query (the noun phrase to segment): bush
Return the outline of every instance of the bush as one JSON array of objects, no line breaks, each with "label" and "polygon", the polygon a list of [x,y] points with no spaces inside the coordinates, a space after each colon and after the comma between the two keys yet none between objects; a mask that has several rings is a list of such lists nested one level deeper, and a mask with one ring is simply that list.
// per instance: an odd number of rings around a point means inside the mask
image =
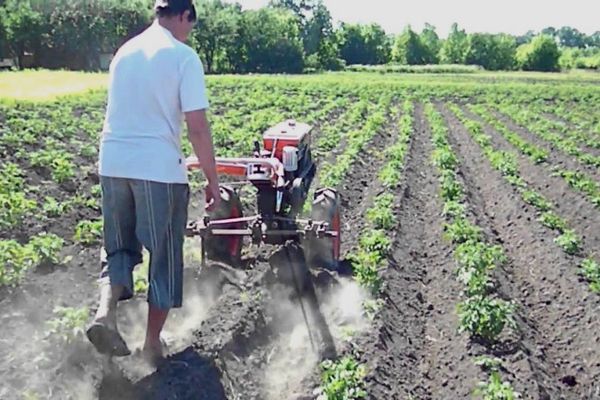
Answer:
[{"label": "bush", "polygon": [[19,67],[24,66],[24,57],[26,53],[32,53],[38,50],[41,44],[42,34],[47,31],[41,14],[32,8],[30,2],[19,0],[8,0],[4,5],[2,12],[2,28],[6,42],[6,47],[10,56],[17,58]]},{"label": "bush", "polygon": [[500,34],[496,35],[490,34],[475,33],[468,36],[468,48],[465,57],[466,64],[473,65],[479,65],[483,67],[487,70],[514,70],[515,62],[516,42],[514,38],[508,35]]},{"label": "bush", "polygon": [[317,52],[317,57],[318,63],[320,68],[325,70],[336,71],[342,70],[346,67],[346,62],[339,57],[339,49],[336,43],[331,40],[327,40],[322,42]]},{"label": "bush", "polygon": [[528,71],[538,71],[551,72],[559,70],[559,60],[561,54],[557,44],[553,38],[548,36],[540,35],[533,39],[531,43],[520,46],[517,50],[517,63],[520,69]]},{"label": "bush", "polygon": [[600,69],[600,48],[582,49],[574,49],[568,48],[563,50],[559,62],[560,68],[564,70],[573,69],[589,69],[596,70]]},{"label": "bush", "polygon": [[445,74],[468,74],[483,71],[482,67],[475,65],[461,65],[451,64],[429,65],[405,65],[388,64],[384,65],[350,65],[345,68],[346,71],[359,72],[375,72],[383,74],[388,73],[402,73]]},{"label": "bush", "polygon": [[317,71],[321,70],[321,65],[319,59],[318,54],[314,53],[316,54],[312,54],[305,59],[305,67],[304,71],[307,72]]}]

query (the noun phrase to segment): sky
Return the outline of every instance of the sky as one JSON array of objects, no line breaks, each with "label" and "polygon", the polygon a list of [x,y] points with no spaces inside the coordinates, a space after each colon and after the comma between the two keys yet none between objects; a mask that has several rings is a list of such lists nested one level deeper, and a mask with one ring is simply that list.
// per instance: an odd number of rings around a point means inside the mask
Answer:
[{"label": "sky", "polygon": [[[560,27],[566,25],[576,28],[588,35],[600,30],[600,0],[428,0],[365,0],[323,0],[335,21],[368,23],[373,22],[379,23],[389,33],[400,33],[406,25],[410,24],[414,29],[420,31],[426,22],[435,25],[440,36],[446,36],[452,23],[456,22],[468,32],[487,32],[494,33],[501,32],[519,35],[531,30],[538,32],[548,26]],[[267,4],[269,0],[236,0],[245,9],[255,9]]]}]

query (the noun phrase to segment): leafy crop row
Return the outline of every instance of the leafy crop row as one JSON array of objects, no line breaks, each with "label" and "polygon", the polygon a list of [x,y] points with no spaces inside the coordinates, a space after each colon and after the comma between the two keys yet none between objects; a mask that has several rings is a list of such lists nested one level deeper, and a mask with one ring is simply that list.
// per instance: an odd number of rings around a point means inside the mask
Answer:
[{"label": "leafy crop row", "polygon": [[17,165],[13,163],[6,163],[0,171],[0,229],[10,229],[22,223],[24,217],[35,210],[37,206],[36,201],[29,199],[24,191],[24,171]]},{"label": "leafy crop row", "polygon": [[548,156],[548,152],[528,142],[519,135],[511,130],[499,120],[489,113],[485,106],[481,105],[469,105],[469,109],[480,116],[503,136],[508,141],[537,164],[544,162]]},{"label": "leafy crop row", "polygon": [[347,142],[343,153],[337,157],[334,163],[324,163],[321,168],[320,182],[322,186],[336,187],[342,180],[347,172],[357,160],[357,157],[363,150],[365,146],[376,134],[383,126],[387,119],[387,111],[392,100],[391,94],[381,98],[377,105],[371,110],[371,114],[367,118],[362,127],[347,134]]},{"label": "leafy crop row", "polygon": [[480,228],[469,221],[466,212],[463,186],[457,178],[459,162],[447,139],[447,128],[441,116],[430,103],[426,105],[426,113],[431,127],[434,149],[432,160],[440,175],[439,181],[441,196],[444,202],[444,214],[447,220],[445,227],[445,235],[455,246],[454,255],[457,262],[457,279],[466,286],[464,292],[468,298],[458,306],[461,323],[461,330],[488,340],[495,340],[506,325],[512,325],[512,304],[496,298],[492,294],[493,286],[491,272],[506,260],[500,247],[485,243]]},{"label": "leafy crop row", "polygon": [[[366,218],[368,225],[359,239],[358,248],[348,257],[351,261],[355,279],[374,296],[378,296],[382,286],[382,280],[380,274],[391,248],[391,241],[388,233],[396,226],[397,222],[394,212],[394,204],[395,196],[391,193],[382,193],[375,198],[373,206],[366,211]],[[322,365],[321,386],[316,392],[319,400],[340,400],[365,398],[367,394],[364,388],[365,366],[356,361],[356,356],[350,355],[336,361],[327,360]],[[385,151],[386,163],[380,173],[380,180],[387,189],[396,189],[400,183],[405,157],[413,128],[413,104],[411,100],[406,100],[401,108],[403,112],[399,124],[399,133],[396,143]],[[377,300],[375,305],[365,304],[365,310],[369,315],[369,309],[374,307],[374,312],[381,307],[381,301]],[[383,173],[386,169],[394,169],[395,174]]]},{"label": "leafy crop row", "polygon": [[[349,101],[344,97],[335,97],[335,92],[331,91],[316,93],[310,93],[299,88],[290,89],[283,85],[266,85],[262,83],[234,91],[221,102],[220,106],[224,108],[222,114],[220,110],[210,115],[213,138],[218,155],[225,157],[247,155],[251,153],[254,141],[259,140],[263,132],[269,127],[285,119],[295,119],[312,124],[320,122],[329,116],[334,110],[343,108]],[[191,145],[184,140],[184,152],[191,153]]]},{"label": "leafy crop row", "polygon": [[586,104],[579,103],[575,106],[566,102],[559,101],[558,105],[542,106],[541,109],[548,113],[553,114],[574,125],[577,135],[583,139],[588,145],[588,140],[594,143],[589,145],[596,148],[600,148],[600,122],[596,116],[595,112],[597,109],[597,103],[593,101],[590,102],[591,107],[584,105]]},{"label": "leafy crop row", "polygon": [[593,204],[600,209],[600,185],[595,181],[582,172],[568,170],[559,168],[555,168],[553,175],[562,177],[571,187],[586,195],[592,204]]},{"label": "leafy crop row", "polygon": [[366,375],[366,370],[365,366],[359,363],[354,356],[347,356],[337,361],[326,360],[321,365],[322,372],[321,377],[322,385],[314,392],[317,396],[317,400],[353,400],[366,398],[367,394],[364,388],[364,378]]},{"label": "leafy crop row", "polygon": [[585,130],[590,130],[593,128],[586,124],[586,120],[581,120],[577,118],[579,111],[571,107],[567,109],[558,105],[553,105],[550,109],[546,106],[538,104],[530,104],[528,116],[531,122],[538,124],[546,129],[557,132],[574,142],[596,149],[600,149],[600,137],[596,137]]},{"label": "leafy crop row", "polygon": [[340,145],[341,140],[345,137],[348,132],[361,123],[365,118],[368,115],[370,102],[366,99],[361,100],[356,102],[341,115],[337,120],[322,126],[320,135],[316,138],[313,153],[317,156],[326,154],[335,148]]},{"label": "leafy crop row", "polygon": [[[384,193],[377,196],[374,200],[374,205],[366,211],[366,217],[369,227],[360,237],[358,249],[349,256],[352,263],[355,279],[373,294],[378,294],[382,284],[379,272],[383,267],[383,263],[387,257],[391,247],[391,242],[387,234],[396,224],[396,219],[394,213],[394,195],[390,193]],[[382,171],[392,166],[398,174],[391,179],[389,175],[383,175],[389,180],[381,182],[390,189],[396,188],[399,183],[404,163],[404,157],[407,149],[406,144],[412,132],[412,112],[413,108],[412,101],[406,100],[403,106],[403,115],[400,120],[399,135],[396,144],[388,149],[385,154],[387,162]]]},{"label": "leafy crop row", "polygon": [[379,179],[387,189],[396,189],[400,182],[401,176],[401,172],[404,166],[405,158],[412,135],[413,131],[413,117],[414,105],[411,100],[406,100],[402,107],[402,115],[399,124],[399,136],[395,144],[385,150],[385,154],[387,162],[379,173]]},{"label": "leafy crop row", "polygon": [[55,265],[60,263],[59,255],[65,241],[53,234],[43,233],[33,237],[25,244],[21,244],[15,240],[0,240],[0,286],[16,286],[22,279],[27,270],[42,265]]},{"label": "leafy crop row", "polygon": [[[443,212],[447,221],[445,225],[445,235],[454,245],[454,257],[457,263],[456,277],[464,286],[463,294],[467,298],[458,304],[457,309],[460,322],[459,331],[469,333],[472,337],[481,338],[489,342],[495,342],[505,327],[515,327],[513,316],[515,305],[497,297],[494,293],[493,271],[506,261],[502,248],[488,243],[484,239],[480,228],[470,222],[467,216],[463,186],[458,178],[459,161],[448,141],[448,129],[440,115],[429,102],[424,109],[431,128],[434,150],[432,156],[432,162],[438,170],[439,176],[440,193],[444,204]],[[505,389],[507,393],[515,393],[507,382]],[[499,377],[496,371],[490,378],[493,383]],[[490,384],[483,384],[478,390],[485,390]]]}]

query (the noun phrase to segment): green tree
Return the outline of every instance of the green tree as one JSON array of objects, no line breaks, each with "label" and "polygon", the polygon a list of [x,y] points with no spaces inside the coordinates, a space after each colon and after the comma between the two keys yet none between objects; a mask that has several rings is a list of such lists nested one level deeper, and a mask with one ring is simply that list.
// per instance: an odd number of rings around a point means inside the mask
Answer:
[{"label": "green tree", "polygon": [[588,39],[588,46],[592,47],[596,47],[600,48],[600,31],[596,31],[596,32],[589,36]]},{"label": "green tree", "polygon": [[552,27],[547,27],[543,29],[542,28],[541,34],[544,35],[553,37],[557,36],[557,32],[556,28]]},{"label": "green tree", "polygon": [[340,58],[339,48],[333,27],[331,13],[322,0],[271,0],[269,4],[272,7],[285,9],[291,11],[296,17],[297,22],[302,35],[303,44],[308,66],[317,69],[341,69],[343,64]]},{"label": "green tree", "polygon": [[297,18],[303,26],[308,12],[312,11],[315,5],[315,0],[272,0],[269,2],[269,6],[275,8],[280,8],[288,10],[292,12]]},{"label": "green tree", "polygon": [[5,26],[6,22],[5,9],[0,5],[0,59],[6,58],[9,54],[8,53],[8,44],[6,28]]},{"label": "green tree", "polygon": [[42,36],[45,30],[43,23],[43,17],[41,13],[33,9],[30,1],[18,0],[7,0],[4,6],[3,20],[4,32],[9,52],[13,57],[17,58],[19,67],[23,67],[23,59],[26,52],[33,53],[39,48]]},{"label": "green tree", "polygon": [[508,70],[514,68],[515,64],[516,42],[514,38],[508,35],[501,34],[497,35],[481,33],[469,34],[469,45],[465,59],[466,64],[479,65],[489,70]]},{"label": "green tree", "polygon": [[342,70],[345,66],[345,61],[340,58],[340,51],[337,43],[333,38],[329,38],[331,39],[321,41],[319,48],[316,54],[319,68],[327,70]]},{"label": "green tree", "polygon": [[295,16],[286,10],[271,8],[261,8],[263,9],[245,11],[238,27],[236,46],[227,52],[227,57],[235,72],[253,72],[270,73],[277,72],[298,73],[302,71],[304,65],[302,40]]},{"label": "green tree", "polygon": [[439,37],[436,32],[436,28],[426,22],[425,26],[420,35],[419,38],[423,46],[425,53],[423,58],[424,64],[435,64],[439,63],[439,53],[442,45]]},{"label": "green tree", "polygon": [[100,65],[100,53],[112,53],[129,38],[142,31],[150,21],[150,10],[145,0],[87,0],[86,2],[65,0],[33,0],[34,6],[44,17],[45,22],[49,30],[45,36],[45,43],[38,53],[38,64],[45,67],[58,68],[87,69],[98,69]]},{"label": "green tree", "polygon": [[348,64],[362,64],[366,65],[385,64],[389,59],[391,50],[388,38],[381,26],[374,24],[367,25],[353,24],[343,24],[337,32],[338,41],[340,48],[340,54],[342,58]]},{"label": "green tree", "polygon": [[303,28],[303,35],[304,49],[307,55],[310,55],[318,52],[322,42],[331,40],[334,32],[333,29],[332,18],[329,10],[324,4],[322,0],[319,0],[312,9],[312,17],[308,18]]},{"label": "green tree", "polygon": [[536,33],[532,30],[528,30],[524,35],[520,35],[516,37],[516,42],[518,47],[519,46],[523,44],[530,43],[532,40],[536,35]]},{"label": "green tree", "polygon": [[26,52],[33,54],[35,59],[35,66],[51,68],[99,69],[100,52],[114,52],[126,39],[139,32],[148,25],[150,15],[147,0],[89,0],[85,1],[55,0],[8,0],[5,4],[4,22],[6,38],[11,55],[18,58],[20,67],[24,65],[22,59]]},{"label": "green tree", "polygon": [[566,47],[571,47],[584,48],[586,45],[586,39],[584,34],[580,32],[576,29],[568,26],[563,26],[557,31],[556,36],[558,37],[560,45]]},{"label": "green tree", "polygon": [[426,63],[428,49],[423,44],[420,37],[408,26],[401,35],[398,36],[395,41],[392,53],[392,60],[401,64],[417,65]]},{"label": "green tree", "polygon": [[440,51],[440,62],[448,64],[464,64],[466,60],[466,56],[469,46],[468,35],[464,30],[460,30],[455,22],[451,28],[448,38],[444,42]]},{"label": "green tree", "polygon": [[551,37],[543,35],[539,35],[529,44],[520,46],[517,51],[517,61],[520,68],[529,71],[557,71],[559,68],[559,61],[561,53],[555,40]]},{"label": "green tree", "polygon": [[[198,18],[198,22],[193,32],[193,43],[199,52],[208,72],[217,72],[217,63],[225,64],[226,60],[226,54],[232,47],[236,46],[238,28],[242,15],[241,5],[237,4],[227,4],[220,0],[209,0],[200,3],[197,10]],[[219,68],[225,71],[229,68],[222,64]]]},{"label": "green tree", "polygon": [[515,69],[516,65],[516,51],[517,47],[516,40],[513,36],[506,34],[499,34],[494,36],[495,46],[496,51],[495,60],[495,64],[492,69],[503,70],[511,70]]},{"label": "green tree", "polygon": [[363,33],[365,40],[366,49],[369,56],[369,64],[384,64],[390,61],[391,47],[389,39],[383,28],[378,24],[373,23],[363,26]]}]

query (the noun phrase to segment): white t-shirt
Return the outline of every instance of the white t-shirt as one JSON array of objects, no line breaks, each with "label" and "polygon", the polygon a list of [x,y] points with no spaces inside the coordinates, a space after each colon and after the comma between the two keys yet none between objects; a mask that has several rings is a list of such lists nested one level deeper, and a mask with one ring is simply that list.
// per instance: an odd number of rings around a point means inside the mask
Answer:
[{"label": "white t-shirt", "polygon": [[202,63],[194,49],[175,39],[170,32],[155,21],[149,28],[123,45],[118,51],[110,65],[108,101],[100,150],[99,174],[103,176],[129,178],[169,183],[187,183],[185,160],[181,151],[181,126],[186,112],[208,108]]}]

